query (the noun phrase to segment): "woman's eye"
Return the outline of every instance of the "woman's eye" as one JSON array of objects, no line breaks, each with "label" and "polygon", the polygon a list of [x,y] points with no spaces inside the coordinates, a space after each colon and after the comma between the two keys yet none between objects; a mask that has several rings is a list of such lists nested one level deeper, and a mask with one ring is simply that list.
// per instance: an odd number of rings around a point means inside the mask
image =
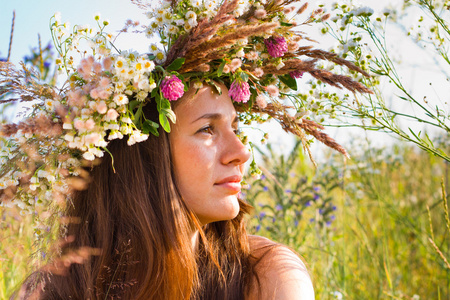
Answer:
[{"label": "woman's eye", "polygon": [[199,132],[197,133],[202,133],[213,134],[213,127],[209,125],[207,126],[203,127],[197,131]]}]

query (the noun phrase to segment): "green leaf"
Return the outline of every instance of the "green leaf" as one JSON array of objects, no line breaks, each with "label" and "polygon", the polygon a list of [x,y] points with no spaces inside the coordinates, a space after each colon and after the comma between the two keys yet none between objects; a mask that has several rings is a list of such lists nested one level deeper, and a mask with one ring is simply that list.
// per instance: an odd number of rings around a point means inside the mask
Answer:
[{"label": "green leaf", "polygon": [[129,106],[129,110],[132,112],[140,102],[136,100],[132,100],[134,101],[130,101],[128,105]]},{"label": "green leaf", "polygon": [[296,79],[292,78],[289,74],[285,74],[287,75],[279,76],[279,79],[286,85],[293,90],[297,90],[297,83]]},{"label": "green leaf", "polygon": [[184,63],[185,62],[185,58],[177,58],[165,69],[168,71],[174,71],[179,70]]},{"label": "green leaf", "polygon": [[149,54],[148,57],[149,60],[153,60],[157,57],[155,55],[151,54]]},{"label": "green leaf", "polygon": [[217,76],[220,77],[222,75],[224,67],[226,63],[226,62],[227,61],[223,60],[219,67],[217,71]]},{"label": "green leaf", "polygon": [[249,78],[248,74],[245,72],[241,72],[239,73],[239,77],[240,77],[242,81],[247,82]]},{"label": "green leaf", "polygon": [[160,104],[160,108],[157,110],[161,112],[163,108],[164,109],[170,109],[171,107],[170,101],[169,100],[165,98],[161,98]]},{"label": "green leaf", "polygon": [[157,94],[159,89],[158,88],[154,88],[151,93],[151,98],[156,98]]},{"label": "green leaf", "polygon": [[291,27],[293,26],[293,24],[285,22],[280,22],[281,27],[282,26]]},{"label": "green leaf", "polygon": [[170,133],[170,124],[169,120],[165,114],[163,113],[165,112],[160,112],[159,116],[159,120],[161,125],[166,132]]},{"label": "green leaf", "polygon": [[207,83],[209,84],[209,85],[214,88],[219,95],[222,95],[222,91],[220,87],[213,81],[211,81]]},{"label": "green leaf", "polygon": [[145,122],[143,124],[142,130],[144,134],[148,134],[151,133],[156,136],[159,136],[159,133],[157,129],[159,128],[159,124],[156,123],[150,120],[145,120]]},{"label": "green leaf", "polygon": [[135,125],[139,125],[140,119],[142,115],[143,111],[142,109],[142,105],[140,105],[138,109],[134,115],[134,118],[133,122]]},{"label": "green leaf", "polygon": [[171,123],[176,123],[176,116],[172,109],[170,108],[163,108],[162,111],[166,116],[171,121],[173,122]]}]

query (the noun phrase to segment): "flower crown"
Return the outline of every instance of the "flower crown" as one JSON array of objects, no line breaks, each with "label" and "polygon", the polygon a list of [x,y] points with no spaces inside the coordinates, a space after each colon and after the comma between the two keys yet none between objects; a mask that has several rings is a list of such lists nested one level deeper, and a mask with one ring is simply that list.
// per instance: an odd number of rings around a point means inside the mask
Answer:
[{"label": "flower crown", "polygon": [[[295,0],[194,0],[164,1],[146,13],[151,23],[142,30],[149,38],[159,37],[159,43],[150,44],[150,55],[116,50],[112,42],[112,36],[104,31],[108,23],[96,16],[98,31],[76,25],[71,33],[56,14],[51,21],[53,39],[60,56],[57,62],[59,70],[67,72],[68,79],[61,89],[32,81],[26,68],[20,71],[7,63],[0,64],[1,87],[0,95],[13,95],[2,102],[38,100],[29,116],[18,124],[4,124],[1,130],[2,141],[0,183],[1,205],[18,205],[24,213],[36,213],[39,207],[56,207],[65,202],[71,190],[83,188],[84,163],[105,155],[109,141],[127,136],[129,145],[146,140],[149,134],[158,135],[159,126],[170,132],[170,121],[177,122],[170,103],[178,100],[191,85],[197,89],[208,83],[221,94],[219,83],[225,84],[242,120],[247,123],[253,121],[263,122],[271,118],[278,120],[284,129],[299,136],[307,147],[306,133],[345,154],[345,150],[321,131],[322,126],[304,117],[301,105],[296,100],[297,80],[306,72],[316,79],[333,86],[363,93],[370,92],[368,88],[346,76],[335,74],[315,66],[318,60],[326,60],[368,76],[363,70],[331,53],[301,44],[307,37],[297,30],[298,25],[293,18],[306,10],[307,4],[294,9]],[[147,119],[142,108],[150,101],[155,101],[159,116],[159,124]],[[302,24],[325,20],[329,16],[319,9],[312,12]],[[79,52],[84,56],[78,67],[74,67],[73,52]],[[92,53],[88,55],[79,48],[80,41],[87,41]],[[293,104],[287,105],[280,102],[279,96],[288,96]],[[130,20],[124,30],[137,25]],[[150,7],[138,2],[137,4],[146,9]]]}]

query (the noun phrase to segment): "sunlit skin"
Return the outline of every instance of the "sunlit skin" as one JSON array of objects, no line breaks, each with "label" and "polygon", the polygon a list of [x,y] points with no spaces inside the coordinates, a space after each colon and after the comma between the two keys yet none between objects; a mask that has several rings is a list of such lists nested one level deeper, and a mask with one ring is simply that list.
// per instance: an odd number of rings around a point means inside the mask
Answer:
[{"label": "sunlit skin", "polygon": [[250,157],[249,151],[242,143],[236,134],[238,129],[238,120],[236,112],[224,85],[220,96],[207,85],[197,91],[192,88],[180,99],[174,109],[177,119],[170,134],[170,141],[176,181],[184,200],[187,205],[198,217],[202,225],[217,221],[233,219],[239,212],[238,196],[244,168],[244,164]]}]

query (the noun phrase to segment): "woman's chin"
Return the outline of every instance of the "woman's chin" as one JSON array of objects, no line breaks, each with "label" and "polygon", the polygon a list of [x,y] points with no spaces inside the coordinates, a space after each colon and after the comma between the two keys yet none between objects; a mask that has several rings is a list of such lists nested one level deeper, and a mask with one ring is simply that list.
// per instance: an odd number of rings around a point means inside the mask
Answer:
[{"label": "woman's chin", "polygon": [[238,200],[236,195],[231,195],[233,196],[228,196],[226,200],[221,204],[223,205],[218,205],[213,213],[206,216],[199,217],[201,222],[204,224],[221,221],[231,220],[235,218],[239,213],[240,208]]}]

